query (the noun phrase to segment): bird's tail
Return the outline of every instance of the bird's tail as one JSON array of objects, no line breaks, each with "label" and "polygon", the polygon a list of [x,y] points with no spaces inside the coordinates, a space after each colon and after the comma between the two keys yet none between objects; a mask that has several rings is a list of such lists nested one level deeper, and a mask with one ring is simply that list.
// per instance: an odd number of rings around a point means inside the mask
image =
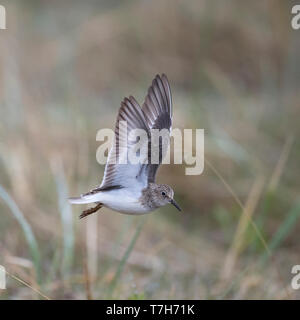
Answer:
[{"label": "bird's tail", "polygon": [[90,203],[99,202],[99,195],[95,194],[85,194],[87,195],[82,195],[79,197],[72,197],[68,199],[71,204],[85,204]]}]

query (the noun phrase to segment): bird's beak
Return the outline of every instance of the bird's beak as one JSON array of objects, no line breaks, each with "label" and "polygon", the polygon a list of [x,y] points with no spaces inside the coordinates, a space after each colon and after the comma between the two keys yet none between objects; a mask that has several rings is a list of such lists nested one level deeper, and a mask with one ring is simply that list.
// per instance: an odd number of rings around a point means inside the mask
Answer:
[{"label": "bird's beak", "polygon": [[174,199],[170,199],[170,203],[176,207],[179,211],[183,211],[181,209]]}]

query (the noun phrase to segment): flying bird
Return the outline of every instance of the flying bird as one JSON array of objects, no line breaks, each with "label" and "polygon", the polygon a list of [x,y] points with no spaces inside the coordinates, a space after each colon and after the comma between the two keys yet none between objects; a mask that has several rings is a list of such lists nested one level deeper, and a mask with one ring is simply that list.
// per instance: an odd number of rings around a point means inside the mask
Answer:
[{"label": "flying bird", "polygon": [[[95,203],[96,206],[83,211],[79,218],[85,217],[97,211],[102,207],[106,207],[121,213],[136,215],[145,214],[154,210],[167,204],[172,204],[180,211],[182,211],[174,199],[174,192],[172,188],[165,184],[156,184],[155,179],[157,171],[166,153],[170,138],[170,134],[172,129],[172,100],[170,86],[166,75],[162,74],[155,77],[149,89],[144,103],[141,108],[133,96],[124,99],[118,113],[115,129],[114,143],[109,153],[102,182],[99,186],[84,194],[79,197],[69,198],[69,202],[73,204],[82,204]],[[124,164],[119,161],[110,161],[114,158],[115,159],[127,158],[128,151],[132,151],[134,144],[120,129],[120,122],[125,121],[129,132],[134,129],[143,129],[147,134],[147,161],[135,164],[129,163]],[[158,161],[151,161],[154,153],[151,153],[151,136],[153,133],[153,129],[167,129],[167,143],[163,146],[162,140],[159,140],[158,147],[159,154]],[[126,144],[122,143],[126,139]]]}]

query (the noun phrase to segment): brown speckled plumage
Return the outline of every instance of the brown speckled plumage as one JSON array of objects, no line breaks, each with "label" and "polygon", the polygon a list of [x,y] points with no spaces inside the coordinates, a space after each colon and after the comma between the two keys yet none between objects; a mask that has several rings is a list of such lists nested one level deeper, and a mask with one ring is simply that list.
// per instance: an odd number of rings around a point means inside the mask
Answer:
[{"label": "brown speckled plumage", "polygon": [[[173,198],[174,193],[171,187],[165,184],[163,184],[149,183],[147,188],[143,189],[142,191],[142,195],[139,200],[144,207],[151,210],[154,210],[160,207],[165,204],[166,201]],[[163,196],[162,193],[166,193]]]}]

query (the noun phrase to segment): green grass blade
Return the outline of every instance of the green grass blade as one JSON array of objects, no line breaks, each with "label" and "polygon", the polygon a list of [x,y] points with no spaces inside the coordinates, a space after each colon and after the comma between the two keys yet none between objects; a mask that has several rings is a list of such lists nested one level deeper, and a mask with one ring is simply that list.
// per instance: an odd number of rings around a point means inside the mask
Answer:
[{"label": "green grass blade", "polygon": [[30,225],[27,221],[25,217],[15,202],[12,198],[2,186],[0,184],[0,196],[10,209],[13,215],[18,222],[22,229],[31,254],[35,269],[37,277],[38,283],[40,279],[40,255],[39,251],[38,244],[34,235],[32,229]]},{"label": "green grass blade", "polygon": [[109,288],[108,298],[111,299],[117,283],[121,276],[125,265],[134,247],[139,236],[143,226],[144,226],[146,219],[142,218],[137,228],[135,233],[132,238],[118,266],[117,270]]},{"label": "green grass blade", "polygon": [[286,218],[277,231],[271,240],[269,247],[273,251],[280,245],[292,230],[295,226],[298,219],[300,215],[300,203],[299,203],[293,207],[289,212]]},{"label": "green grass blade", "polygon": [[[272,253],[274,250],[280,246],[280,245],[286,238],[291,232],[294,227],[295,227],[296,223],[300,216],[300,203],[299,201],[289,212],[286,218],[272,238],[269,244],[269,247]],[[266,254],[262,258],[262,263],[266,262],[267,258]]]},{"label": "green grass blade", "polygon": [[69,194],[64,172],[62,165],[59,163],[53,163],[53,169],[56,185],[58,199],[58,203],[61,219],[63,230],[63,253],[62,266],[64,275],[69,274],[73,262],[74,252],[74,238],[73,217],[71,205],[67,201]]}]

